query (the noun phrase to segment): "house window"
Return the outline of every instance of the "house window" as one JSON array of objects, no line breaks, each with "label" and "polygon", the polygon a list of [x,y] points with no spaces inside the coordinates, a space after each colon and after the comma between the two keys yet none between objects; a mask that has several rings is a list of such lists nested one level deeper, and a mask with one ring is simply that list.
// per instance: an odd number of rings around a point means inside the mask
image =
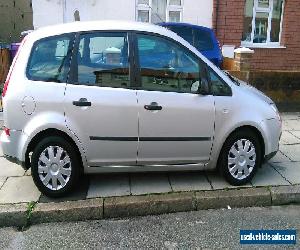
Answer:
[{"label": "house window", "polygon": [[182,2],[184,0],[137,0],[137,6],[136,11],[137,15],[136,19],[137,21],[146,22],[156,23],[163,22],[178,22],[182,21],[182,9],[183,11]]},{"label": "house window", "polygon": [[282,20],[283,2],[285,0],[246,0],[245,11],[244,23],[244,27],[242,41],[242,45],[247,46],[279,46],[280,44],[281,24]]}]

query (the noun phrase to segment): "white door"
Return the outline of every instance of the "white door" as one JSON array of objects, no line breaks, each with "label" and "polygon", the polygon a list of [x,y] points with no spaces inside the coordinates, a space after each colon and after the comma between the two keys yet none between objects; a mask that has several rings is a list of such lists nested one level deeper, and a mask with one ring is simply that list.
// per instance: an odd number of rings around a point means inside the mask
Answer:
[{"label": "white door", "polygon": [[89,166],[97,166],[108,165],[117,163],[122,164],[135,165],[137,157],[138,133],[138,117],[136,91],[129,89],[130,85],[128,55],[128,41],[126,33],[110,32],[95,32],[82,34],[79,39],[77,57],[75,66],[73,65],[74,73],[71,77],[72,84],[67,84],[65,99],[66,121],[67,125],[79,138],[85,149]]},{"label": "white door", "polygon": [[201,64],[200,59],[186,49],[176,43],[161,37],[143,34],[137,35],[138,56],[140,67],[140,77],[138,77],[141,90],[137,91],[139,115],[139,133],[138,164],[146,164],[167,163],[171,164],[190,163],[206,163],[209,159],[213,140],[214,130],[215,111],[214,104],[214,97],[210,95],[199,94],[200,86],[207,86],[205,66]]}]

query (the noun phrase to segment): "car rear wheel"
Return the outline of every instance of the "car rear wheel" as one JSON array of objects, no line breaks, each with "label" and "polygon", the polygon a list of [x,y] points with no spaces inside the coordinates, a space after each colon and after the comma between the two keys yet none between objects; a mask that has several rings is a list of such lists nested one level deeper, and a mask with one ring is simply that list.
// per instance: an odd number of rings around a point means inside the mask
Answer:
[{"label": "car rear wheel", "polygon": [[226,141],[221,152],[219,163],[221,172],[227,181],[232,185],[242,185],[248,183],[252,179],[261,163],[262,155],[261,145],[257,136],[252,130],[245,129],[236,132],[231,135]]},{"label": "car rear wheel", "polygon": [[80,171],[80,162],[74,148],[68,141],[63,138],[56,136],[49,136],[51,137],[44,138],[35,148],[32,155],[32,164],[31,168],[33,180],[40,191],[47,196],[52,197],[60,197],[65,195],[71,191],[74,187],[79,179]]}]

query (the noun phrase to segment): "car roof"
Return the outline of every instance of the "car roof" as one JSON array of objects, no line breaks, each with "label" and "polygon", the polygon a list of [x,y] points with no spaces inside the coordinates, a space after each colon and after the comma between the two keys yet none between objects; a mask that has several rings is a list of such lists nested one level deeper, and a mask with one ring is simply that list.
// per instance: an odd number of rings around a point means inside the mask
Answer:
[{"label": "car roof", "polygon": [[104,21],[93,21],[85,22],[81,21],[49,26],[40,28],[29,34],[30,37],[40,38],[58,35],[60,34],[84,31],[104,30],[102,31],[109,30],[126,31],[130,30],[135,31],[139,31],[155,33],[163,35],[174,38],[176,37],[175,33],[169,31],[165,28],[157,25],[147,23],[139,22],[127,21],[108,20]]},{"label": "car roof", "polygon": [[203,26],[187,23],[177,22],[176,22],[160,22],[162,23],[157,23],[157,25],[159,25],[163,27],[165,26],[182,27],[191,27],[204,30],[207,31],[213,32],[213,30],[211,28]]}]

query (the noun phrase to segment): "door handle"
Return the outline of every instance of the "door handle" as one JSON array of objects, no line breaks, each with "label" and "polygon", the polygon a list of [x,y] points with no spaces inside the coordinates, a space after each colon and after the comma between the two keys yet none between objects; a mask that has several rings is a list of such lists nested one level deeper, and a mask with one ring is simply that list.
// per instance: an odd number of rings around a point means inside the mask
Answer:
[{"label": "door handle", "polygon": [[87,99],[85,98],[81,98],[77,101],[73,101],[73,105],[75,106],[82,107],[86,107],[91,106],[91,102],[87,101]]},{"label": "door handle", "polygon": [[149,105],[144,105],[144,107],[146,110],[157,111],[158,110],[162,110],[162,106],[158,105],[158,103],[154,102],[153,102]]}]

